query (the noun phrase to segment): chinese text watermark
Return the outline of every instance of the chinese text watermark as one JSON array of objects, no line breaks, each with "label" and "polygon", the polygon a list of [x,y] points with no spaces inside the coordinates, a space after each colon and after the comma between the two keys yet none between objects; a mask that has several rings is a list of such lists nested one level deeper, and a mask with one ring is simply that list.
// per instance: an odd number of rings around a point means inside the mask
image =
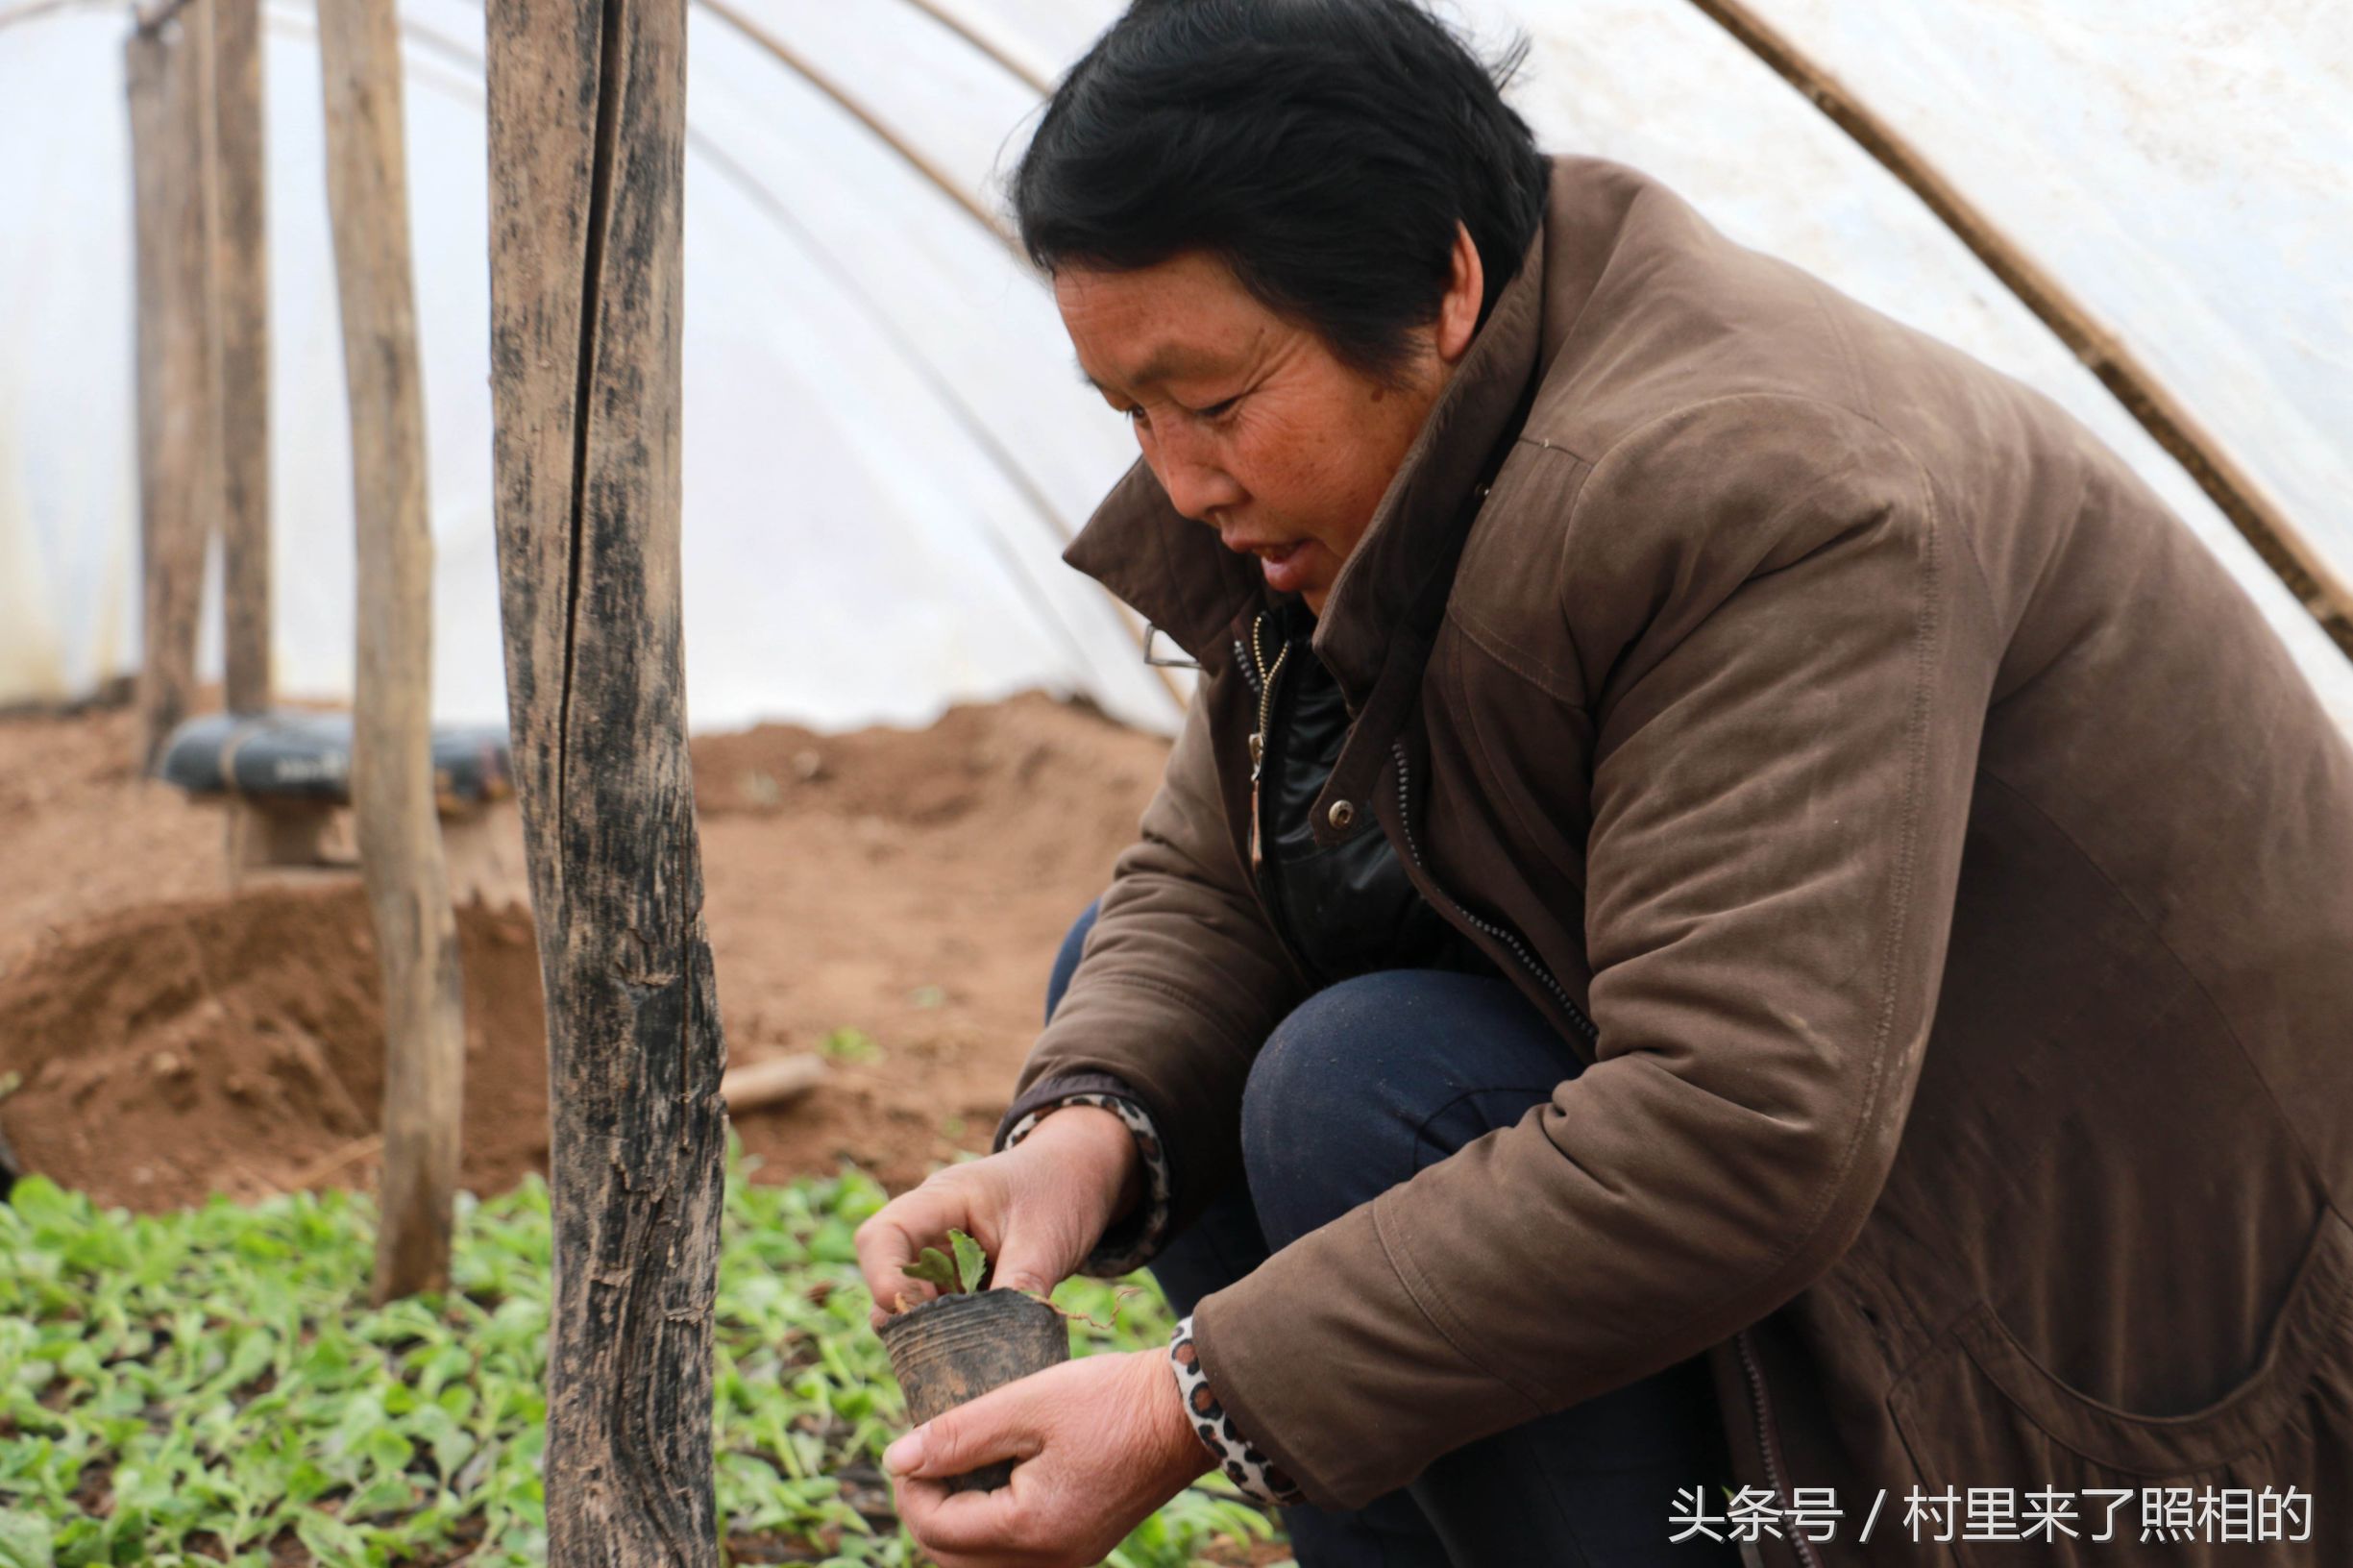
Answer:
[{"label": "chinese text watermark", "polygon": [[[2002,1487],[1905,1491],[1896,1515],[1881,1518],[1891,1499],[1887,1488],[1878,1488],[1851,1538],[1868,1543],[1875,1530],[1905,1531],[1912,1541],[2055,1541],[2063,1537],[2092,1542],[2302,1542],[2312,1538],[2312,1496],[2296,1487],[2280,1488],[2160,1486],[2067,1490]],[[1671,1542],[1692,1538],[1751,1543],[1767,1537],[1830,1541],[1849,1515],[1830,1487],[1796,1487],[1789,1501],[1761,1486],[1720,1490],[1720,1503],[1705,1486],[1680,1488],[1670,1511]]]}]

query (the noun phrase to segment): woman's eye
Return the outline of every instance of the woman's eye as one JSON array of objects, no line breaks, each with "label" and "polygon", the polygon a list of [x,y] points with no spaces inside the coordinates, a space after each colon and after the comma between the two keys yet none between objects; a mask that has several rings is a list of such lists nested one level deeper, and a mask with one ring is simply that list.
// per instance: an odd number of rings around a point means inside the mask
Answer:
[{"label": "woman's eye", "polygon": [[1213,421],[1220,420],[1230,413],[1238,404],[1239,397],[1224,400],[1220,402],[1192,411],[1197,418]]}]

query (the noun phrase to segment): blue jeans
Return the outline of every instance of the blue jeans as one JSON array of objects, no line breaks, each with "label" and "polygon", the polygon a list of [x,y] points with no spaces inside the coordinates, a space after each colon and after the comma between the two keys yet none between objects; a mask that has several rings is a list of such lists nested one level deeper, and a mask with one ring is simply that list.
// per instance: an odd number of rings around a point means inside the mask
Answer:
[{"label": "blue jeans", "polygon": [[[1229,1187],[1148,1265],[1177,1314],[1189,1314],[1201,1297],[1244,1276],[1274,1251],[1346,1213],[1488,1131],[1514,1124],[1583,1064],[1507,982],[1436,970],[1387,970],[1344,981],[1311,995],[1263,1042],[1248,1077],[1242,1107],[1243,1183]],[[1289,1507],[1282,1514],[1301,1568],[1738,1568],[1737,1549],[1700,1538],[1670,1545],[1670,1513],[1678,1489],[1703,1485],[1719,1506],[1730,1473],[1713,1384],[1703,1356],[1444,1455],[1409,1484],[1350,1511]],[[1048,984],[1048,1017],[1066,990],[1097,910],[1091,905],[1066,939]]]}]

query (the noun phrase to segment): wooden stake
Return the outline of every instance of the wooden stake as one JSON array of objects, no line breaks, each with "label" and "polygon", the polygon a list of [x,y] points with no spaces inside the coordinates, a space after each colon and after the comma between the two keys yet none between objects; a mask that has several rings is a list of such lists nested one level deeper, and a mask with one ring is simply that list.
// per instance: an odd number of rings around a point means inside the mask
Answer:
[{"label": "wooden stake", "polygon": [[397,19],[390,0],[321,0],[318,8],[331,211],[337,268],[351,421],[356,527],[357,640],[352,788],[361,862],[385,981],[387,1041],[380,1220],[375,1286],[376,1302],[446,1286],[462,1102],[463,1039],[457,936],[435,809],[429,734],[431,540],[427,516],[423,408],[413,304]]},{"label": "wooden stake", "polygon": [[213,270],[219,327],[226,703],[232,713],[260,713],[270,706],[269,355],[265,130],[259,0],[204,0],[213,16],[215,129],[217,155]]},{"label": "wooden stake", "polygon": [[487,13],[497,523],[510,719],[550,1029],[554,1266],[545,1486],[551,1564],[705,1565],[718,1561],[711,1436],[711,1356],[725,1122],[718,1094],[725,1057],[708,947],[685,724],[678,563],[685,0],[500,0]]},{"label": "wooden stake", "polygon": [[206,551],[216,510],[214,378],[210,354],[211,296],[204,123],[208,117],[208,30],[200,5],[156,29],[135,29],[126,45],[134,153],[139,363],[137,368],[142,554],[142,656],[137,681],[138,723],[135,763],[151,771],[172,728],[186,715],[193,700],[196,636]]},{"label": "wooden stake", "polygon": [[731,1116],[794,1102],[823,1081],[827,1071],[822,1057],[810,1053],[797,1053],[730,1068],[723,1079],[722,1091]]}]

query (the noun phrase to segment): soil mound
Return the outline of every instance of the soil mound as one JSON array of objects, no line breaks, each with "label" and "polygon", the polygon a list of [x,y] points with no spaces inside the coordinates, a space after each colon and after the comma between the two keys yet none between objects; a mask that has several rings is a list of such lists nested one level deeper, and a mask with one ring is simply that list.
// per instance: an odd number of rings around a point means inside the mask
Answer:
[{"label": "soil mound", "polygon": [[[731,1061],[829,1048],[829,1079],[798,1105],[742,1118],[738,1129],[770,1178],[857,1164],[900,1189],[959,1150],[985,1151],[1037,1026],[1051,954],[1072,919],[1103,887],[1159,775],[1166,745],[1041,695],[952,710],[931,728],[824,735],[782,724],[694,741],[711,939]],[[380,983],[372,929],[356,877],[318,887],[223,888],[220,817],[129,770],[126,715],[0,719],[0,794],[22,824],[0,862],[17,879],[0,918],[0,1074],[17,1074],[0,1117],[22,1164],[110,1203],[150,1209],[320,1184],[372,1185],[382,1067]],[[463,1185],[491,1192],[544,1165],[547,1131],[543,1022],[535,941],[527,911],[461,909],[467,1041]]]},{"label": "soil mound", "polygon": [[[21,1074],[21,1086],[0,1107],[21,1163],[89,1190],[99,1201],[144,1208],[200,1200],[212,1189],[246,1198],[320,1180],[347,1180],[371,1159],[383,1082],[382,1012],[373,932],[361,889],[349,884],[314,889],[278,889],[151,906],[105,918],[40,951],[0,985],[0,1067]],[[528,915],[468,909],[459,916],[468,1046],[464,1182],[478,1191],[511,1185],[529,1164],[534,1137],[544,1148],[544,1066],[534,1074],[543,1027],[536,956]]]}]

